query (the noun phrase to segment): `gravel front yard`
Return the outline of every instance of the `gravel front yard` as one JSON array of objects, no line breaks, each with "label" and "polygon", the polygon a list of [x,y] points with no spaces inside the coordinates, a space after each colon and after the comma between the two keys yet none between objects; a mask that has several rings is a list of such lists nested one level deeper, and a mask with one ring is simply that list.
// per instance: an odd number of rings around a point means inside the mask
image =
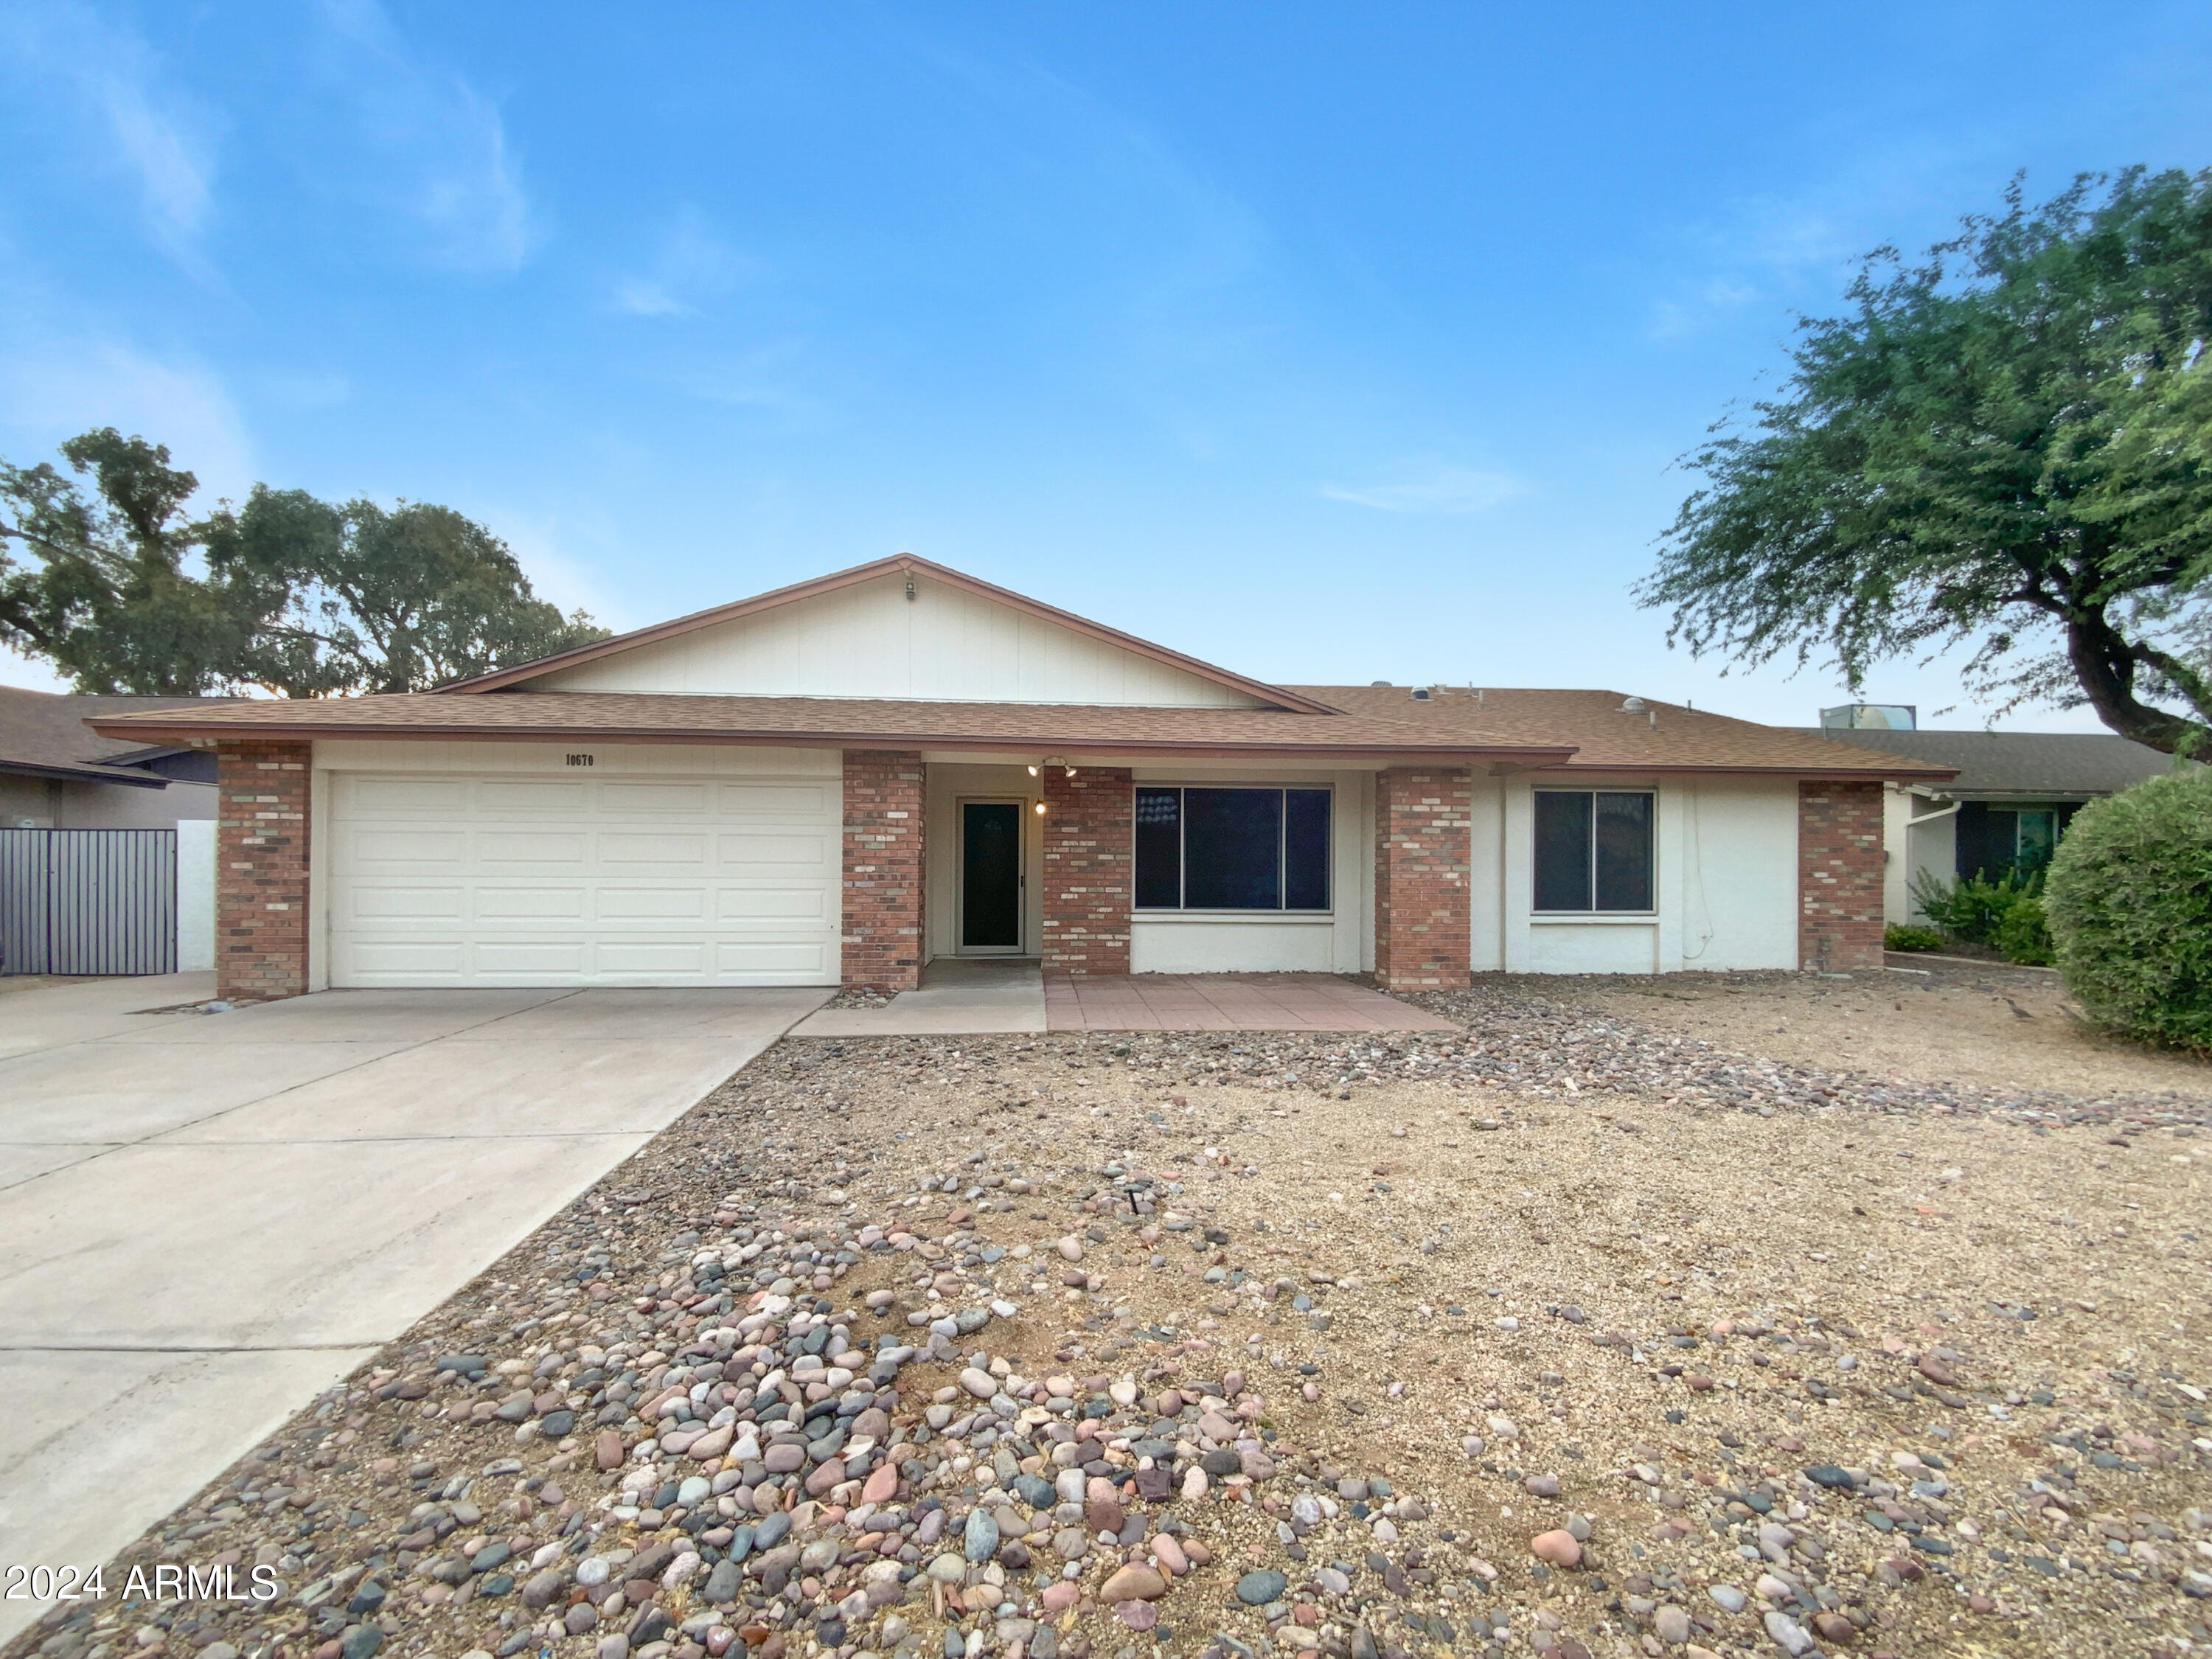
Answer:
[{"label": "gravel front yard", "polygon": [[[547,1656],[553,1659],[812,1654],[1068,1659],[1180,1654],[1928,1654],[2179,1655],[2212,1644],[2212,1364],[2202,1308],[2212,1073],[2180,1060],[2040,1036],[2010,1071],[1970,981],[1899,990],[1891,974],[1848,981],[1759,976],[1577,984],[1517,981],[1429,1000],[1472,1030],[1355,1040],[1246,1035],[783,1042],[345,1385],[331,1391],[106,1569],[107,1598],[62,1609],[9,1650],[65,1659]],[[120,1603],[116,1590],[161,1562],[274,1574],[274,1601]],[[1929,1056],[1948,1029],[1966,1059],[1953,1074]],[[1886,1006],[1914,1033],[1863,1042]],[[2027,1018],[2065,1018],[2014,989]]]}]

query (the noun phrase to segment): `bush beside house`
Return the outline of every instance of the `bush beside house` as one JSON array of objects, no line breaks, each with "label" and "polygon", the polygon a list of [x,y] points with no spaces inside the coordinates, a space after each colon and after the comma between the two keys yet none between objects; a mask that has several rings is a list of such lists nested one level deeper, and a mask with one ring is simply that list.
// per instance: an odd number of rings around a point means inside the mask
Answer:
[{"label": "bush beside house", "polygon": [[2088,1013],[2118,1031],[2145,1039],[2212,1052],[2212,769],[2201,768],[2154,779],[2081,810],[2049,866],[2047,908],[2057,964]]},{"label": "bush beside house", "polygon": [[1935,929],[1892,927],[1891,933],[1923,934],[1940,929],[1940,944],[1890,945],[1891,949],[1939,949],[1942,944],[1992,948],[2008,961],[2025,965],[2051,965],[2053,952],[2044,907],[2045,867],[2005,871],[1994,877],[1977,873],[1952,882],[1921,874],[1911,888],[1915,903],[1935,923]]}]

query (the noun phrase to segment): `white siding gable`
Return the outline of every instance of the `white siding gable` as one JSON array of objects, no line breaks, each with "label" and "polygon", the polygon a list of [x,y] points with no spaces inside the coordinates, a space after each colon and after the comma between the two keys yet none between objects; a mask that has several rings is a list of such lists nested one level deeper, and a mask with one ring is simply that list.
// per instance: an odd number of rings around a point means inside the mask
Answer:
[{"label": "white siding gable", "polygon": [[827,697],[1134,706],[1264,707],[1261,700],[1226,685],[915,573],[916,598],[907,599],[905,574],[895,573],[633,648],[526,681],[523,690]]}]

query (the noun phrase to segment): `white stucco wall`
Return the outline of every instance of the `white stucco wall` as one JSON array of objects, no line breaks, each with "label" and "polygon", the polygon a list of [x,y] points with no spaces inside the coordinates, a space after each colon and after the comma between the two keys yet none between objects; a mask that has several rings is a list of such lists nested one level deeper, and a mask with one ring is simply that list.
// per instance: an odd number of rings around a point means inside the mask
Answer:
[{"label": "white stucco wall", "polygon": [[180,819],[176,825],[177,969],[180,971],[211,970],[216,965],[216,822],[210,819]]},{"label": "white stucco wall", "polygon": [[[1473,963],[1477,971],[1650,974],[1678,971],[1796,968],[1796,783],[1790,779],[1621,775],[1477,777],[1474,808]],[[1539,915],[1534,912],[1533,798],[1536,787],[1652,789],[1656,798],[1654,910],[1632,915]]]},{"label": "white stucco wall", "polygon": [[1886,922],[1925,924],[1928,919],[1911,898],[1915,873],[1923,872],[1947,882],[1956,873],[1956,809],[1892,784],[1885,791],[1884,913]]},{"label": "white stucco wall", "polygon": [[914,600],[906,599],[906,578],[894,574],[624,652],[532,681],[527,690],[776,696],[1117,705],[1254,707],[1258,701],[1230,687],[918,574]]}]

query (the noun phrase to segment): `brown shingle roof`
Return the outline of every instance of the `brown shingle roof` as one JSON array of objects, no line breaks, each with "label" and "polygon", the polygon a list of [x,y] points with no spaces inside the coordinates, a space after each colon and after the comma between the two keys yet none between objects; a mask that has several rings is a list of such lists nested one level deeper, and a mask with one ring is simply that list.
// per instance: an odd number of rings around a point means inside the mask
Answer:
[{"label": "brown shingle roof", "polygon": [[1413,702],[1407,688],[1297,688],[1341,712],[921,702],[896,700],[520,692],[457,697],[435,694],[252,702],[99,720],[103,733],[146,741],[228,736],[559,741],[702,742],[1048,751],[1097,757],[1152,753],[1325,757],[1458,757],[1522,767],[1650,771],[1685,770],[1942,779],[1950,769],[1745,721],[1656,704],[1656,730],[1645,713],[1620,713],[1619,692],[1437,690],[1431,702]]},{"label": "brown shingle roof", "polygon": [[1624,710],[1626,697],[1617,690],[1431,688],[1431,701],[1415,702],[1408,687],[1307,686],[1293,687],[1352,714],[1390,719],[1431,730],[1480,729],[1505,740],[1573,746],[1567,770],[1711,770],[1940,780],[1952,769],[1940,761],[1879,755],[1799,730],[1775,727],[1644,698],[1641,709]]},{"label": "brown shingle roof", "polygon": [[112,714],[125,718],[163,710],[204,708],[217,700],[181,697],[70,695],[49,693],[15,687],[0,687],[0,770],[87,781],[164,787],[164,780],[112,763],[144,745],[97,734],[85,724],[93,716]]}]

